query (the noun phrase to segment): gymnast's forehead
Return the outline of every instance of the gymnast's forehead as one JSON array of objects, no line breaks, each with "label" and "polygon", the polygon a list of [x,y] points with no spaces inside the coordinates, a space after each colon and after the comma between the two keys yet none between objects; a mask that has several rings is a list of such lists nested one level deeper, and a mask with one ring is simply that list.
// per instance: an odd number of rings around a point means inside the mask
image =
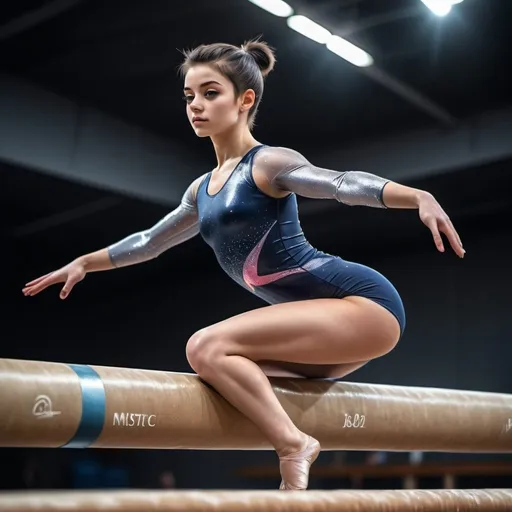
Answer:
[{"label": "gymnast's forehead", "polygon": [[184,82],[184,90],[197,90],[209,86],[216,86],[225,87],[230,81],[211,65],[203,64],[198,64],[191,67],[186,74]]}]

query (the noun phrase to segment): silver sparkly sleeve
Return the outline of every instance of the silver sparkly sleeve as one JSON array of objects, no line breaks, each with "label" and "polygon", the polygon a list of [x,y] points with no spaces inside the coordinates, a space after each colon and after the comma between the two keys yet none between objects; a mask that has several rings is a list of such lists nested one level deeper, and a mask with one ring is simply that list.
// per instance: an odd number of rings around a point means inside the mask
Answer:
[{"label": "silver sparkly sleeve", "polygon": [[268,147],[257,153],[257,159],[272,183],[280,188],[308,198],[333,199],[350,206],[360,205],[378,208],[386,208],[382,198],[384,187],[389,180],[370,173],[359,171],[337,171],[318,167],[312,164],[301,154],[291,149],[276,147]]},{"label": "silver sparkly sleeve", "polygon": [[194,183],[188,187],[182,198],[180,205],[149,229],[133,234],[108,247],[108,254],[114,267],[122,267],[141,263],[155,258],[170,248],[188,240],[198,234],[199,228],[195,195],[193,191]]}]

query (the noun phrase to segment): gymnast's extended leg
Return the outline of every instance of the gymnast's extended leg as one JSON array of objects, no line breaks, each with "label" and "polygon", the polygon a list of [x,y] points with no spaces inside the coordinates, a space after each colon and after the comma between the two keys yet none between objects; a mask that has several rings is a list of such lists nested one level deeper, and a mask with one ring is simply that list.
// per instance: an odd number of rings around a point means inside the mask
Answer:
[{"label": "gymnast's extended leg", "polygon": [[[367,299],[359,297],[349,297],[344,299],[318,299],[277,304],[241,314],[198,331],[190,339],[187,345],[187,356],[190,364],[200,377],[210,384],[227,400],[256,424],[273,445],[282,461],[294,454],[300,456],[303,451],[313,459],[318,455],[317,442],[298,429],[285,412],[274,393],[267,376],[257,363],[265,361],[279,361],[312,365],[329,365],[325,370],[332,371],[332,365],[353,363],[360,366],[366,361],[382,356],[392,350],[400,338],[400,327],[395,317],[383,307]],[[301,462],[287,468],[284,464],[287,475],[283,475],[283,463],[280,468],[287,488],[306,488],[309,468],[305,456]]]}]

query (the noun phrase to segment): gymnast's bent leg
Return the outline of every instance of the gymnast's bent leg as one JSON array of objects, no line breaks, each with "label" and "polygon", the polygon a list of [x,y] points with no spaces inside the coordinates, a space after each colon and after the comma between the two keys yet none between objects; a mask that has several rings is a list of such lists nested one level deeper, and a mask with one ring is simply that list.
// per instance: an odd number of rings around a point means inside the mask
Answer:
[{"label": "gymnast's bent leg", "polygon": [[259,361],[258,365],[267,377],[299,378],[318,379],[340,379],[352,373],[368,363],[368,361],[350,363],[313,365],[308,364],[270,361]]},{"label": "gymnast's bent leg", "polygon": [[394,315],[378,304],[362,297],[349,297],[342,299],[316,299],[272,305],[238,315],[198,331],[189,340],[187,346],[187,357],[191,366],[202,379],[214,387],[223,397],[255,423],[272,444],[281,460],[282,487],[306,489],[309,466],[319,453],[319,443],[298,429],[285,412],[274,393],[267,377],[258,365],[258,361],[278,361],[319,365],[328,365],[366,361],[382,356],[392,350],[400,338],[400,326]]}]

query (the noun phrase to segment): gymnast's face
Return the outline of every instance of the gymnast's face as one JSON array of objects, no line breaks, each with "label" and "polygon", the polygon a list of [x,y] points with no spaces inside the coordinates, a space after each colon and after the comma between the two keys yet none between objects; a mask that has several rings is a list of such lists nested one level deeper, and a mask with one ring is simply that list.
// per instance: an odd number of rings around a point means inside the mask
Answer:
[{"label": "gymnast's face", "polygon": [[236,97],[234,85],[230,80],[212,67],[207,65],[195,65],[189,69],[185,77],[184,90],[184,95],[187,106],[187,116],[194,130],[199,137],[213,136],[227,131],[242,123],[247,123],[248,104],[250,104],[252,91],[247,91],[239,97]]}]

